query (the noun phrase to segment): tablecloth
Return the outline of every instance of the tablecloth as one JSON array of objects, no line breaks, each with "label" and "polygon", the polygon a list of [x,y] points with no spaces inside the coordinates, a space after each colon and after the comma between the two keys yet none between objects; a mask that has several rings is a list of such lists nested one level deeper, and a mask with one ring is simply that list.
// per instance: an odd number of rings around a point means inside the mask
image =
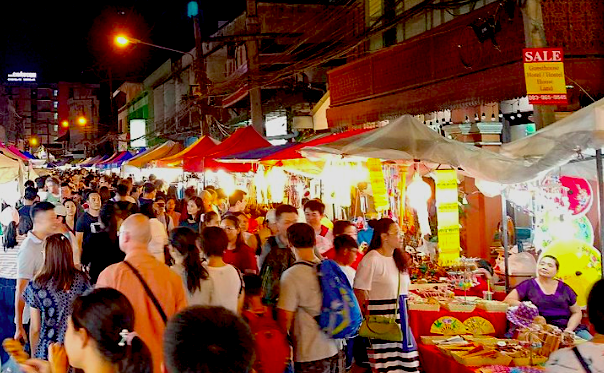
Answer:
[{"label": "tablecloth", "polygon": [[441,317],[446,316],[452,316],[463,322],[467,319],[474,316],[479,316],[491,322],[495,330],[494,337],[502,338],[507,330],[507,321],[505,312],[489,312],[478,308],[471,312],[449,312],[442,307],[440,311],[426,311],[410,310],[408,311],[410,327],[411,327],[414,337],[419,341],[421,336],[436,335],[430,332],[431,327],[434,322]]},{"label": "tablecloth", "polygon": [[418,346],[418,350],[422,367],[425,373],[474,373],[475,370],[459,363],[452,358],[441,353],[436,346],[426,345],[420,343]]}]

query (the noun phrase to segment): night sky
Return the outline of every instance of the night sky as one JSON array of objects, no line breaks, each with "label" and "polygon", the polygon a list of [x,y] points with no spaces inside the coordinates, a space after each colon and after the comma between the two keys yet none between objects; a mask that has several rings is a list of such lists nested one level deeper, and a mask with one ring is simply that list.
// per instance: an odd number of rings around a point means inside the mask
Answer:
[{"label": "night sky", "polygon": [[[153,1],[133,0],[111,1],[31,1],[3,1],[2,8],[3,15],[0,26],[0,80],[4,81],[7,74],[13,71],[38,72],[38,82],[70,81],[108,84],[109,71],[113,79],[114,89],[123,81],[141,81],[170,57],[177,58],[177,54],[141,45],[132,45],[123,50],[113,46],[113,38],[118,31],[124,31],[132,37],[155,44],[186,51],[194,48],[193,21],[186,16],[188,0]],[[204,33],[208,35],[216,30],[218,21],[232,19],[245,10],[245,0],[223,0],[215,2],[201,1]]]}]

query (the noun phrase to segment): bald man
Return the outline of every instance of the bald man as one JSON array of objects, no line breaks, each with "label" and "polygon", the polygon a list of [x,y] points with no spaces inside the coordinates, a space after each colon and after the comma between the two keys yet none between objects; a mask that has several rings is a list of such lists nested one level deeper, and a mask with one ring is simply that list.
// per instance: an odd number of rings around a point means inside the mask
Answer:
[{"label": "bald man", "polygon": [[[160,373],[163,359],[162,350],[162,340],[165,324],[162,314],[168,319],[179,311],[187,306],[185,291],[183,284],[183,279],[163,263],[159,262],[148,250],[148,245],[151,238],[151,230],[149,219],[141,214],[134,214],[127,218],[120,227],[119,236],[120,249],[126,253],[125,261],[107,267],[99,276],[96,287],[108,287],[116,289],[124,294],[130,301],[135,311],[135,330],[149,348],[153,359],[154,373]],[[161,310],[154,303],[153,298],[155,298]],[[148,286],[148,292],[145,288],[143,282]],[[140,280],[135,273],[140,275]]]},{"label": "bald man", "polygon": [[214,199],[214,196],[207,190],[203,190],[200,194],[200,198],[201,198],[203,203],[204,213],[207,213],[213,211],[217,213],[219,212],[213,203]]}]

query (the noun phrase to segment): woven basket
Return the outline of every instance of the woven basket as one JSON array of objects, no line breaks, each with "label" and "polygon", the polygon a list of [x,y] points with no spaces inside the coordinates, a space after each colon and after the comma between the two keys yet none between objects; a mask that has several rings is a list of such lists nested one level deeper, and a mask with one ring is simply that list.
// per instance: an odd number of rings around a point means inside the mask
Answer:
[{"label": "woven basket", "polygon": [[408,304],[408,308],[409,310],[422,311],[440,311],[440,304],[436,303],[419,303],[409,302]]},{"label": "woven basket", "polygon": [[506,312],[509,306],[505,303],[497,301],[481,301],[477,303],[477,308],[485,310],[489,312]]},{"label": "woven basket", "polygon": [[476,306],[475,304],[470,304],[450,303],[443,303],[442,306],[447,310],[451,312],[472,312],[475,310]]}]

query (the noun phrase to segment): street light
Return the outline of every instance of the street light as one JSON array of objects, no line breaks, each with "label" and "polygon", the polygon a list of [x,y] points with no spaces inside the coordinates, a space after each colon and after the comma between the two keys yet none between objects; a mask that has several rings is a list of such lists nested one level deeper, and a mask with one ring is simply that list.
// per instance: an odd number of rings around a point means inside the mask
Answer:
[{"label": "street light", "polygon": [[178,53],[183,54],[189,54],[194,60],[194,56],[189,52],[174,49],[142,41],[138,39],[133,38],[123,35],[117,35],[115,38],[115,42],[117,46],[121,47],[125,47],[131,43],[134,44],[141,44]]},{"label": "street light", "polygon": [[87,124],[87,119],[83,116],[79,116],[77,120],[79,125],[84,126]]},{"label": "street light", "polygon": [[38,145],[38,139],[35,137],[31,137],[33,138],[30,138],[29,142],[31,146],[35,146],[34,147]]},{"label": "street light", "polygon": [[68,128],[69,126],[69,122],[67,120],[63,120],[61,123],[61,126],[64,128]]}]

